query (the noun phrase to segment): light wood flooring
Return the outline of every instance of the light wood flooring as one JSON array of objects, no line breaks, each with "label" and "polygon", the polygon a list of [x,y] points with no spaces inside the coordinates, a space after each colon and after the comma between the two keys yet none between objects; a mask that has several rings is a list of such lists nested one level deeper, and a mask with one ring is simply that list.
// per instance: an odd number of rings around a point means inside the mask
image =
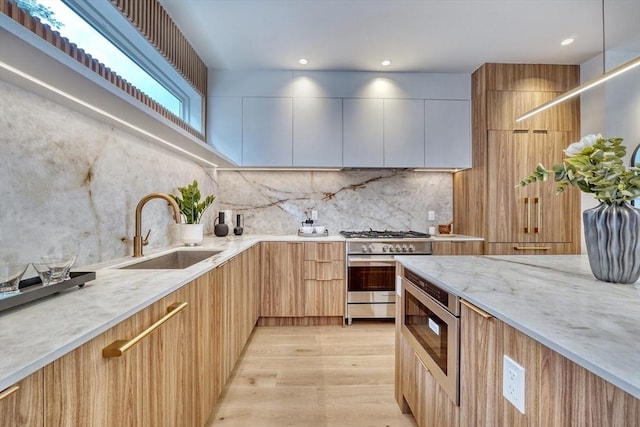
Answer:
[{"label": "light wood flooring", "polygon": [[402,414],[394,398],[394,324],[386,322],[355,321],[351,327],[331,326],[308,326],[256,327],[209,421],[208,426],[253,426],[303,426],[412,427],[416,426],[412,416]]}]

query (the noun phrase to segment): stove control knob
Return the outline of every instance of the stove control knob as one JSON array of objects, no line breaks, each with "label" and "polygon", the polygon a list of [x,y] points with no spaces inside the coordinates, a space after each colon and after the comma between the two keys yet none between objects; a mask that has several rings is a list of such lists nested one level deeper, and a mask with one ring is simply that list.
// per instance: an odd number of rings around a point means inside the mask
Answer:
[{"label": "stove control knob", "polygon": [[402,248],[399,244],[395,246],[395,251],[397,252],[401,252],[402,250]]},{"label": "stove control knob", "polygon": [[394,247],[393,245],[389,245],[388,250],[390,252],[394,252]]},{"label": "stove control knob", "polygon": [[408,252],[409,250],[407,245],[402,245],[402,252]]},{"label": "stove control knob", "polygon": [[364,253],[366,253],[368,250],[368,246],[365,244],[364,243],[361,247],[361,251]]},{"label": "stove control knob", "polygon": [[414,252],[415,250],[415,249],[414,245],[409,245],[408,247],[408,251],[410,252]]},{"label": "stove control knob", "polygon": [[369,253],[373,253],[375,251],[375,247],[374,244],[369,244],[368,247],[368,251]]},{"label": "stove control knob", "polygon": [[384,245],[382,248],[383,253],[384,252],[388,252],[389,251],[389,247],[388,245]]}]

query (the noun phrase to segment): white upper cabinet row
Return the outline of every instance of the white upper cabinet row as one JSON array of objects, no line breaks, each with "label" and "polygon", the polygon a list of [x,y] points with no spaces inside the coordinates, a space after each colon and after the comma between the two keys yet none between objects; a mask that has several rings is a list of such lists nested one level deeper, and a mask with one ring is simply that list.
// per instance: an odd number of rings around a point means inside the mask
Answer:
[{"label": "white upper cabinet row", "polygon": [[[471,166],[470,123],[470,102],[466,99],[411,99],[410,94],[446,96],[446,75],[431,75],[425,80],[421,74],[389,78],[371,78],[370,73],[312,73],[314,78],[298,76],[289,81],[279,72],[260,73],[257,78],[222,75],[214,82],[217,86],[210,93],[208,100],[208,142],[225,157],[242,167],[310,167],[467,168]],[[469,93],[458,77],[452,81],[449,77],[450,95],[458,96]],[[353,96],[335,96],[342,93]]]}]

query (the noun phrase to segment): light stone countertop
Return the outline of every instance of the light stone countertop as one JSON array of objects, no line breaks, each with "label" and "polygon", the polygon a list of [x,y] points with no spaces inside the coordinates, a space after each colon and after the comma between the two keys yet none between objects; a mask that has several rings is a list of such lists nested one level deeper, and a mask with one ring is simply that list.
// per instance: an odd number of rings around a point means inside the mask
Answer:
[{"label": "light stone countertop", "polygon": [[587,255],[534,256],[522,255],[518,256],[401,256],[396,258],[403,265],[473,304],[634,396],[640,399],[640,281],[630,285],[612,284],[596,280],[590,271]]},{"label": "light stone countertop", "polygon": [[[145,251],[145,258],[126,257],[98,264],[73,269],[73,271],[96,271],[96,279],[87,283],[83,288],[74,287],[38,301],[5,311],[0,314],[0,390],[4,389],[55,360],[198,277],[261,241],[313,242],[344,241],[343,237],[338,235],[325,237],[300,237],[296,235],[243,235],[245,236],[206,237],[202,244],[192,248],[176,245],[160,250]],[[181,270],[119,270],[118,267],[176,250],[223,250],[220,254]]]}]

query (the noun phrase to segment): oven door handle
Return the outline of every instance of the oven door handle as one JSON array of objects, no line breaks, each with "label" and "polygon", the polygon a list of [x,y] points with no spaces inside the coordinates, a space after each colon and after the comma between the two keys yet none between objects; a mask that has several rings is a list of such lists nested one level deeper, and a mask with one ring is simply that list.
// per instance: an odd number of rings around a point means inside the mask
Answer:
[{"label": "oven door handle", "polygon": [[377,266],[385,267],[390,266],[395,267],[396,262],[394,258],[379,258],[381,259],[373,258],[368,258],[348,257],[348,267],[379,267]]}]

